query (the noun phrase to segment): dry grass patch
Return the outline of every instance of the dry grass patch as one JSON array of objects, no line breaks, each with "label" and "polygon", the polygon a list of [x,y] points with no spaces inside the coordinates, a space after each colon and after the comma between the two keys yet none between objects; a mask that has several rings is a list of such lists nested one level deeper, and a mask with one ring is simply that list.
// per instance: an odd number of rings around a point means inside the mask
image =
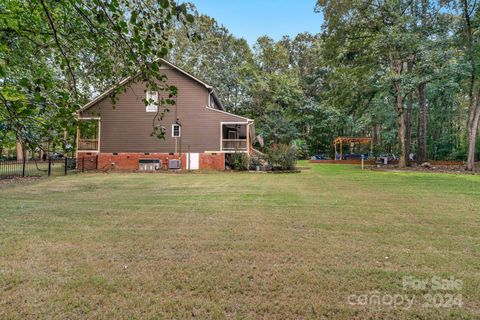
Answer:
[{"label": "dry grass patch", "polygon": [[[181,175],[159,174],[109,174],[66,176],[0,190],[0,318],[194,318],[301,318],[356,319],[377,318],[406,319],[416,318],[442,319],[475,318],[480,316],[480,214],[480,177],[361,171],[355,167],[324,164],[298,174],[272,175],[225,173]],[[453,276],[463,280],[463,308],[424,308],[420,303],[407,310],[385,306],[353,306],[348,303],[348,295],[375,292],[404,294],[402,279],[405,275],[423,278]],[[406,292],[421,295],[432,292]]]}]

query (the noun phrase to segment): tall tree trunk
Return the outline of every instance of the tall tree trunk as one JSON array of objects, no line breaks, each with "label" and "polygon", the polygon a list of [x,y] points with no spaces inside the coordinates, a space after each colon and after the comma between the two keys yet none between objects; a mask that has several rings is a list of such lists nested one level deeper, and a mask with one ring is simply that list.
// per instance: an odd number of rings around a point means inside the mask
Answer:
[{"label": "tall tree trunk", "polygon": [[[417,87],[417,91],[419,104],[418,121],[418,135],[417,142],[418,140],[417,157],[417,163],[422,163],[426,161],[426,139],[427,111],[426,88],[426,82],[420,82]],[[426,29],[428,23],[427,16],[429,5],[429,0],[421,0],[421,5],[420,14],[421,24],[424,36],[427,37],[427,33]]]},{"label": "tall tree trunk", "polygon": [[[392,83],[396,99],[397,122],[398,126],[398,133],[400,140],[400,145],[399,168],[406,168],[406,141],[405,136],[406,132],[405,127],[405,121],[403,100],[402,83],[402,79],[396,79]],[[390,66],[391,70],[400,78],[402,76],[404,69],[404,60],[400,57],[402,56],[399,48],[395,48],[395,50],[393,50],[388,53]]]},{"label": "tall tree trunk", "polygon": [[467,0],[462,0],[462,13],[465,24],[466,46],[466,53],[471,65],[471,70],[469,82],[469,107],[468,130],[468,152],[466,170],[473,171],[474,168],[476,139],[480,114],[480,89],[475,97],[474,90],[477,81],[476,68],[476,56],[474,52],[473,28],[472,25],[470,8]]},{"label": "tall tree trunk", "polygon": [[426,121],[427,123],[426,116],[427,112],[426,95],[426,84],[421,82],[418,86],[419,113],[418,118],[418,149],[417,162],[422,163],[426,161]]},{"label": "tall tree trunk", "polygon": [[[405,117],[406,135],[406,149],[405,153],[406,161],[409,165],[409,154],[411,153],[412,131],[413,106],[413,94],[411,91],[408,95],[407,104],[407,112]],[[407,69],[409,74],[411,74],[413,70],[413,63],[414,65],[413,59],[408,62]]]},{"label": "tall tree trunk", "polygon": [[394,85],[396,96],[396,103],[397,115],[398,127],[400,142],[400,149],[399,168],[406,168],[406,159],[405,154],[406,154],[405,123],[403,105],[402,85],[399,81],[395,81]]},{"label": "tall tree trunk", "polygon": [[23,161],[24,156],[23,151],[23,147],[22,143],[18,140],[16,142],[16,146],[17,160],[19,161]]},{"label": "tall tree trunk", "polygon": [[477,137],[478,127],[480,116],[480,87],[479,89],[476,98],[474,98],[473,105],[471,106],[471,110],[469,114],[468,129],[468,150],[467,163],[466,170],[470,171],[474,170],[475,157],[476,141]]},{"label": "tall tree trunk", "polygon": [[405,116],[405,120],[406,124],[405,123],[406,131],[406,148],[405,155],[407,163],[409,164],[409,156],[411,152],[412,138],[412,126],[413,104],[413,93],[408,94],[407,107],[407,112]]}]

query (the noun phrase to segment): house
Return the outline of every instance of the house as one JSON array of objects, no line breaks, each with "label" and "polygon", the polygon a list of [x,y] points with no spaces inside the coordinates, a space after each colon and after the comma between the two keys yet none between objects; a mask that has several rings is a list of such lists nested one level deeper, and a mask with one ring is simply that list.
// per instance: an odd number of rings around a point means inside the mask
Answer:
[{"label": "house", "polygon": [[[165,60],[161,60],[161,73],[167,77],[168,84],[176,86],[178,90],[176,102],[159,122],[165,133],[164,140],[152,135],[152,125],[158,108],[155,104],[146,106],[143,99],[158,99],[159,92],[147,91],[146,84],[142,81],[135,81],[135,77],[128,78],[120,84],[126,86],[126,91],[117,95],[117,103],[113,106],[110,97],[113,89],[106,91],[82,107],[77,113],[80,123],[77,135],[77,157],[80,166],[83,158],[95,156],[97,169],[110,169],[133,170],[149,169],[153,166],[157,169],[165,169],[177,165],[184,169],[209,169],[224,170],[226,157],[229,153],[238,152],[250,153],[254,134],[254,121],[225,111],[212,87]],[[93,124],[93,129],[85,130],[81,128],[84,121]]]}]

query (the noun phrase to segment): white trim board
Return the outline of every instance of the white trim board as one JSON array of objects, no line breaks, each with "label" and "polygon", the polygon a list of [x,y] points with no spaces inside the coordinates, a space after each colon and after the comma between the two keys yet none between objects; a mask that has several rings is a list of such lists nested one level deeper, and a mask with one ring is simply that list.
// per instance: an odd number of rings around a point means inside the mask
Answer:
[{"label": "white trim board", "polygon": [[[242,116],[236,115],[232,113],[230,113],[226,111],[215,109],[207,106],[206,109],[212,111],[214,111],[229,115],[243,119],[247,121],[248,122],[252,122],[255,120],[247,118]],[[232,123],[237,123],[235,122],[234,122]],[[226,121],[225,123],[227,123]]]},{"label": "white trim board", "polygon": [[101,117],[79,117],[78,120],[101,120]]}]

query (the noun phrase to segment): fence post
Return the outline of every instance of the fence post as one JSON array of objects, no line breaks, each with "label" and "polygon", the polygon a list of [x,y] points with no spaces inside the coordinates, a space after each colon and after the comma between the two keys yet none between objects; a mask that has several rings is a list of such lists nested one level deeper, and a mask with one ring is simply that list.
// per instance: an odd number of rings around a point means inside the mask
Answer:
[{"label": "fence post", "polygon": [[23,162],[22,173],[22,177],[25,177],[26,165],[26,157],[23,157]]},{"label": "fence post", "polygon": [[190,145],[188,145],[188,149],[187,160],[187,171],[190,172],[190,155],[191,157],[190,150]]},{"label": "fence post", "polygon": [[68,158],[69,157],[65,157],[64,164],[64,175],[67,175]]},{"label": "fence post", "polygon": [[48,175],[50,178],[51,174],[51,159],[49,156],[48,161]]}]

